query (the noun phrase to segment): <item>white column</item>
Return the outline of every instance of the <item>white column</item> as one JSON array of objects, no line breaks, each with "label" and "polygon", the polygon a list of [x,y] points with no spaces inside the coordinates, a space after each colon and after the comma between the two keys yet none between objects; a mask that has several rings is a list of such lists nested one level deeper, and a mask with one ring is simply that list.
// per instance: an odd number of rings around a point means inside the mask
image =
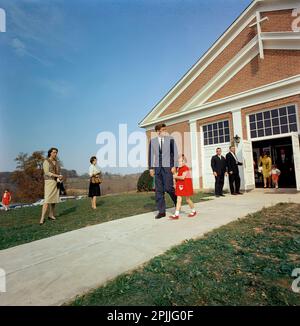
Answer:
[{"label": "white column", "polygon": [[[240,137],[240,142],[239,144],[235,144],[236,148],[236,153],[237,157],[240,162],[243,162],[243,133],[242,122],[241,109],[238,109],[233,111],[232,112],[234,138],[236,135]],[[245,177],[244,168],[239,166],[239,170],[241,179],[241,189],[245,189]]]},{"label": "white column", "polygon": [[232,111],[233,125],[234,136],[238,135],[241,139],[242,141],[243,135],[242,120],[241,113],[241,109],[237,109],[237,110]]},{"label": "white column", "polygon": [[192,164],[192,168],[193,188],[199,190],[200,188],[200,172],[199,151],[199,143],[200,139],[199,138],[200,136],[197,130],[197,124],[196,120],[191,120],[189,121],[190,127],[190,142],[191,146]]}]

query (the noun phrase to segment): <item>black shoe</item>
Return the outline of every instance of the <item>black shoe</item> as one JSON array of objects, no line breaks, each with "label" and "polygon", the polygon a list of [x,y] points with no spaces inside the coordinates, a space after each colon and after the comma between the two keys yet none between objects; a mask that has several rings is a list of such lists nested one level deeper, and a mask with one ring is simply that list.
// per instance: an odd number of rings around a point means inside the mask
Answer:
[{"label": "black shoe", "polygon": [[159,219],[165,217],[166,215],[166,213],[158,213],[155,217],[155,219]]},{"label": "black shoe", "polygon": [[221,196],[219,195],[215,195],[216,198],[219,198]]},{"label": "black shoe", "polygon": [[225,195],[223,194],[219,195],[222,197],[225,197]]},{"label": "black shoe", "polygon": [[231,195],[237,195],[237,193],[231,193]]},{"label": "black shoe", "polygon": [[239,192],[235,193],[238,195],[243,195],[243,193]]},{"label": "black shoe", "polygon": [[48,220],[55,221],[57,219],[49,216],[48,219]]}]

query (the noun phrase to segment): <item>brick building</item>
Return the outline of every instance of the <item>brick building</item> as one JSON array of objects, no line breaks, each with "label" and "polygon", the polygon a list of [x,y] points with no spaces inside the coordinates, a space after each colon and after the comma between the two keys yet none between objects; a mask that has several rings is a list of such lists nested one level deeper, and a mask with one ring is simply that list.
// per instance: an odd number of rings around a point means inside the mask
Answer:
[{"label": "brick building", "polygon": [[194,189],[213,189],[214,181],[210,166],[210,158],[215,152],[216,147],[222,147],[223,154],[227,153],[229,145],[233,143],[237,145],[237,156],[245,164],[240,169],[243,190],[249,190],[260,186],[261,180],[255,170],[255,163],[263,150],[270,152],[274,163],[280,155],[280,150],[284,149],[293,164],[293,171],[288,186],[300,189],[300,151],[299,146],[300,118],[300,0],[254,0],[249,6],[200,59],[150,112],[139,125],[146,129],[149,137],[155,125],[161,122],[167,123],[169,133],[178,132],[185,140],[181,149],[189,159],[193,174]]}]

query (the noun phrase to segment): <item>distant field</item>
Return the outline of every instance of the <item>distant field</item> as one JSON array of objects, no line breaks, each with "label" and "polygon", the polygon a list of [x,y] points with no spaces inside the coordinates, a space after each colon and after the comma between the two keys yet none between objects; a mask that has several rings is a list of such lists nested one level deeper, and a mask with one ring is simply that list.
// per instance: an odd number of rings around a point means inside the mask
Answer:
[{"label": "distant field", "polygon": [[[140,174],[121,175],[111,174],[104,174],[103,178],[103,182],[101,186],[101,190],[103,195],[110,194],[117,194],[121,193],[126,192],[136,191],[137,187],[137,182]],[[87,195],[89,186],[89,176],[85,177],[69,177],[65,183],[65,187],[68,195]],[[17,202],[26,202],[22,198],[18,198],[16,194],[16,186],[10,182],[10,176],[13,174],[9,172],[0,172],[0,194],[2,195],[3,191],[7,188],[11,190],[12,196],[12,203]]]},{"label": "distant field", "polygon": [[[103,183],[101,184],[101,188],[102,194],[113,194],[134,191],[137,189],[137,182],[140,174],[133,174],[129,175],[104,175],[103,179]],[[89,181],[88,177],[84,178],[80,177],[81,178],[68,178],[66,183],[67,195],[85,195],[88,193]]]},{"label": "distant field", "polygon": [[[52,222],[47,220],[44,225],[39,226],[39,222],[41,213],[41,206],[17,209],[6,212],[0,210],[0,250],[59,234],[92,225],[98,224],[146,212],[155,211],[155,196],[153,192],[149,193],[141,193],[134,192],[130,193],[125,193],[117,195],[108,195],[101,197],[97,201],[98,210],[93,210],[91,207],[90,199],[74,200],[70,200],[57,205],[57,221]],[[198,193],[193,197],[195,202],[199,202],[209,196],[209,194],[202,193]],[[169,196],[166,196],[168,208],[172,206]]]}]

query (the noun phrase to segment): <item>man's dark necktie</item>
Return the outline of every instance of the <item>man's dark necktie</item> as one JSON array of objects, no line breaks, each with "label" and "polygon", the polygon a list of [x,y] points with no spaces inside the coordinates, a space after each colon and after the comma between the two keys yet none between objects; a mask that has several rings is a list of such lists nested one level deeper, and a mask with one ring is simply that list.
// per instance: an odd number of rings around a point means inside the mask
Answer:
[{"label": "man's dark necktie", "polygon": [[159,145],[159,166],[162,167],[162,138],[160,138]]}]

